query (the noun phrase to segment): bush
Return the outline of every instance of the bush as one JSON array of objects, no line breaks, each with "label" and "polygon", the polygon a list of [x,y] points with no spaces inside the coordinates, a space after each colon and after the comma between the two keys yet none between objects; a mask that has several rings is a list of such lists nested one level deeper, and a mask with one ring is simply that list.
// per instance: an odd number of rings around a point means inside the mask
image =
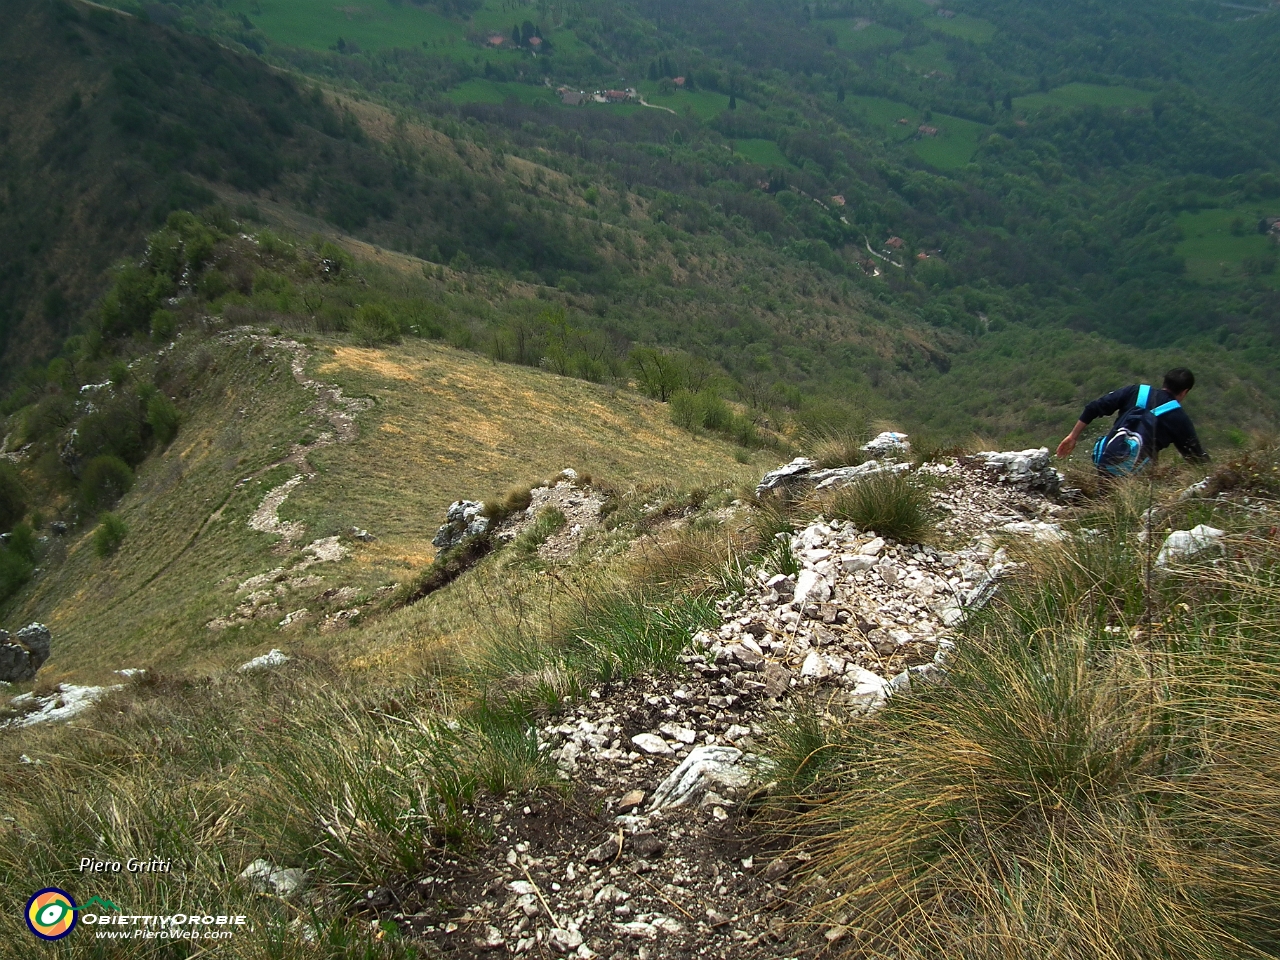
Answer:
[{"label": "bush", "polygon": [[32,562],[15,551],[5,547],[0,549],[0,603],[8,599],[20,589],[30,578],[34,569]]},{"label": "bush", "polygon": [[180,423],[180,416],[177,408],[170,399],[157,391],[147,402],[147,421],[159,443],[163,446],[167,446],[176,437]]},{"label": "bush", "polygon": [[102,455],[91,460],[83,472],[80,484],[80,499],[84,507],[91,513],[116,503],[131,487],[133,482],[133,472],[123,460],[111,455]]},{"label": "bush", "polygon": [[903,543],[923,543],[933,529],[932,514],[927,491],[899,473],[883,473],[838,489],[818,500],[822,511],[828,518],[850,521],[863,530],[868,530]]},{"label": "bush", "polygon": [[175,315],[170,311],[163,309],[158,309],[152,315],[150,323],[150,333],[152,340],[158,343],[170,340],[176,331],[177,323]]},{"label": "bush", "polygon": [[10,532],[7,542],[7,549],[16,555],[30,562],[34,562],[36,558],[38,540],[34,529],[28,524],[20,521]]},{"label": "bush", "polygon": [[401,334],[398,324],[385,307],[379,304],[366,304],[359,308],[350,324],[350,330],[358,343],[367,346],[374,346],[399,341]]},{"label": "bush", "polygon": [[119,517],[112,513],[106,512],[101,515],[100,522],[93,535],[93,543],[95,554],[100,558],[105,558],[115,553],[119,548],[128,532],[126,525]]},{"label": "bush", "polygon": [[6,460],[0,460],[0,531],[9,531],[25,515],[28,505],[26,488],[17,470],[12,463]]}]

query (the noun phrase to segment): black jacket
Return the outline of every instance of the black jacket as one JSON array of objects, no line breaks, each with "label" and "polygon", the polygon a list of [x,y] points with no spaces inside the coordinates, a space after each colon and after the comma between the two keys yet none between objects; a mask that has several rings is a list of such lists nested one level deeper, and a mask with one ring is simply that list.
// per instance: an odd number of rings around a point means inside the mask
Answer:
[{"label": "black jacket", "polygon": [[[1188,461],[1205,461],[1209,459],[1199,441],[1192,421],[1183,408],[1179,408],[1157,417],[1156,443],[1157,453],[1172,444]],[[1086,425],[1099,417],[1114,414],[1122,415],[1136,405],[1139,385],[1134,384],[1112,392],[1089,403],[1079,418]],[[1174,398],[1168,392],[1160,388],[1152,387],[1146,408],[1153,409]]]}]

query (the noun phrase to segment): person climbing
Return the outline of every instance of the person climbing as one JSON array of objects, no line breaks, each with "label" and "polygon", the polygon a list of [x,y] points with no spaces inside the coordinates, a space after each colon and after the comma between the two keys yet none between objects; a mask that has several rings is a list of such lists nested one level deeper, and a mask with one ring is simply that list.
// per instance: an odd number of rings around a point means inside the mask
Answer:
[{"label": "person climbing", "polygon": [[1135,384],[1114,391],[1089,403],[1072,430],[1058,445],[1057,454],[1061,459],[1069,456],[1088,424],[1099,417],[1118,413],[1117,419],[1109,432],[1094,444],[1091,457],[1099,472],[1111,476],[1125,476],[1141,470],[1148,462],[1157,459],[1159,451],[1172,444],[1190,462],[1203,462],[1209,459],[1198,439],[1193,423],[1181,404],[1194,385],[1195,377],[1188,368],[1171,369],[1165,376],[1161,390],[1145,384]]}]

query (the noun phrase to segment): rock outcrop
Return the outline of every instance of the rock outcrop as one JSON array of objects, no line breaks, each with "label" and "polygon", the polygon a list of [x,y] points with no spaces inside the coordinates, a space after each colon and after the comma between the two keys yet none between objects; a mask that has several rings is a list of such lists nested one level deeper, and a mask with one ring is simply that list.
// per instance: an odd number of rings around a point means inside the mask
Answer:
[{"label": "rock outcrop", "polygon": [[487,531],[489,527],[489,518],[483,515],[484,503],[475,501],[461,500],[451,504],[446,514],[446,521],[437,531],[432,541],[433,546],[442,549],[447,549],[456,545],[469,537],[478,535]]},{"label": "rock outcrop", "polygon": [[41,623],[31,623],[11,637],[7,631],[0,630],[0,680],[8,682],[20,682],[30,680],[49,657],[52,639],[49,629]]}]

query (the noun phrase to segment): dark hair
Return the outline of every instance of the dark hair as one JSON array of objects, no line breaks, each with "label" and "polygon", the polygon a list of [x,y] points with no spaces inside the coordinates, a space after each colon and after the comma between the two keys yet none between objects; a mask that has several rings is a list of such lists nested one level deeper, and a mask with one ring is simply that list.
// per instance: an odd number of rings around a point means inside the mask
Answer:
[{"label": "dark hair", "polygon": [[1191,389],[1196,381],[1194,375],[1189,368],[1180,367],[1171,370],[1164,375],[1163,387],[1170,393],[1175,395]]}]

